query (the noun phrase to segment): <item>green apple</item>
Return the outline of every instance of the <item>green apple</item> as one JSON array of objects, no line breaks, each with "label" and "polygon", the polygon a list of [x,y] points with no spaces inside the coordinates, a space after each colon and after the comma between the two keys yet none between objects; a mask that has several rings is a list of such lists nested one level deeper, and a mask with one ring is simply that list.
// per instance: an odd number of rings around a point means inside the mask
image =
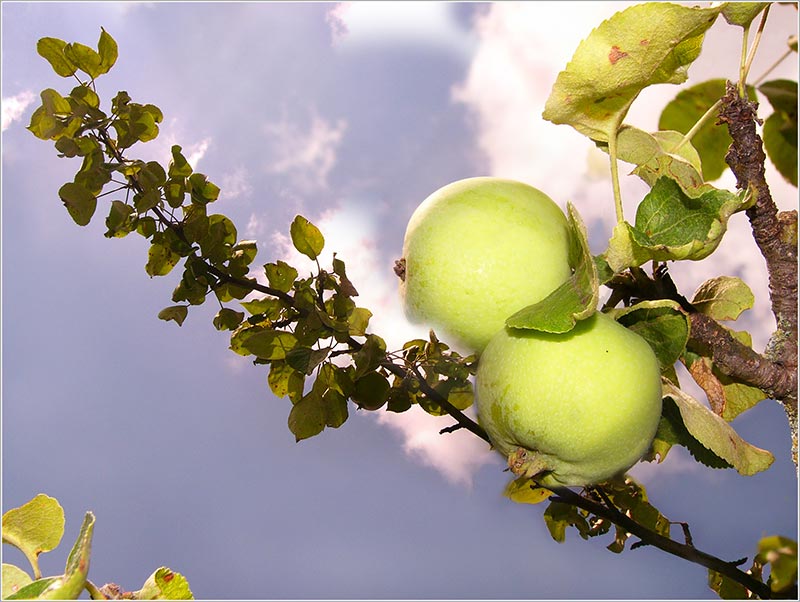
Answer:
[{"label": "green apple", "polygon": [[533,477],[544,486],[582,486],[601,482],[631,467],[648,451],[656,432],[662,410],[662,391],[659,363],[649,343],[605,314],[598,312],[579,322],[569,333],[559,334],[507,328],[497,333],[481,355],[476,378],[477,405],[480,422],[487,432],[494,448],[509,459],[509,466],[516,475]]},{"label": "green apple", "polygon": [[494,334],[504,327],[506,318],[523,308],[541,300],[569,278],[571,271],[568,261],[569,233],[566,217],[556,203],[539,190],[521,182],[490,177],[475,177],[448,184],[425,199],[410,218],[405,236],[399,274],[403,280],[400,287],[406,316],[413,322],[426,324],[474,352],[480,353]]}]

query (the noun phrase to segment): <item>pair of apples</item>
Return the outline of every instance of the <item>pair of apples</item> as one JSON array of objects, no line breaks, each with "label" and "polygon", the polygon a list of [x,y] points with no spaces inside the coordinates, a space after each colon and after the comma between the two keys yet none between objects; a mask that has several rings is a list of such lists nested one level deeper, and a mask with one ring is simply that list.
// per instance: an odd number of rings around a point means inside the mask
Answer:
[{"label": "pair of apples", "polygon": [[570,232],[565,214],[546,194],[522,182],[483,176],[454,182],[434,192],[414,211],[407,228],[403,247],[404,271],[400,288],[405,311],[410,320],[432,326],[479,356],[476,389],[479,419],[495,449],[508,458],[510,468],[516,475],[532,477],[543,486],[583,486],[602,482],[631,467],[649,450],[660,419],[662,399],[659,363],[647,341],[599,311],[562,335],[505,327],[506,319],[519,310],[545,298],[572,275],[568,259]]}]

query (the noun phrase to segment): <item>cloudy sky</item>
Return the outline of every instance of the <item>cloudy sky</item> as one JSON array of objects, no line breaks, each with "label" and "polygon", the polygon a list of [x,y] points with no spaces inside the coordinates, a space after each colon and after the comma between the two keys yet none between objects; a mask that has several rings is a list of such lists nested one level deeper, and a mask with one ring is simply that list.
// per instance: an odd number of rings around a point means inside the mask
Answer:
[{"label": "cloudy sky", "polygon": [[[223,188],[216,210],[234,219],[241,237],[259,240],[258,264],[294,257],[287,237],[290,221],[300,212],[324,231],[327,257],[335,251],[373,314],[371,329],[396,347],[427,329],[407,324],[399,307],[392,263],[399,257],[405,225],[414,208],[432,191],[457,179],[484,174],[521,179],[545,191],[561,205],[574,202],[589,226],[595,253],[602,251],[614,219],[610,184],[587,141],[570,128],[539,119],[551,85],[583,36],[625,3],[117,3],[2,3],[2,46],[3,510],[20,505],[41,491],[61,500],[68,525],[63,548],[42,558],[44,572],[60,572],[85,510],[97,514],[90,578],[99,585],[111,581],[135,590],[158,565],[186,574],[197,598],[711,598],[703,569],[646,547],[617,556],[603,549],[609,541],[583,541],[572,531],[562,545],[550,540],[538,507],[515,505],[500,495],[508,478],[499,459],[469,433],[436,434],[451,422],[411,411],[401,415],[355,413],[341,428],[297,444],[285,424],[290,402],[270,394],[264,369],[229,352],[227,336],[211,326],[215,307],[194,308],[182,328],[155,317],[167,305],[179,274],[152,280],[145,273],[146,245],[135,237],[105,240],[101,211],[88,228],[75,227],[56,195],[78,167],[25,130],[42,88],[71,89],[35,52],[37,38],[50,36],[95,46],[102,26],[119,42],[119,63],[98,84],[103,99],[126,89],[135,101],[159,105],[165,116],[159,139],[136,147],[145,159],[168,161],[170,145],[180,144],[193,166]],[[678,449],[660,466],[642,465],[633,470],[664,515],[690,523],[697,546],[728,559],[751,556],[760,536],[797,532],[797,486],[783,410],[768,400],[733,423],[746,439],[773,452],[777,461],[767,473],[745,479],[734,472],[702,469]],[[772,329],[762,266],[741,214],[711,262],[675,267],[673,276],[687,295],[713,274],[740,275],[750,283],[760,302],[742,318],[761,348]],[[741,31],[717,22],[686,84],[736,75]],[[760,74],[780,55],[796,26],[795,8],[775,6],[753,74]],[[678,88],[661,85],[641,95],[627,122],[655,130],[660,109]],[[769,171],[780,208],[796,206],[797,193]],[[629,216],[645,188],[633,177],[622,184]],[[798,77],[790,61],[770,77]],[[4,545],[5,561],[25,562]]]}]

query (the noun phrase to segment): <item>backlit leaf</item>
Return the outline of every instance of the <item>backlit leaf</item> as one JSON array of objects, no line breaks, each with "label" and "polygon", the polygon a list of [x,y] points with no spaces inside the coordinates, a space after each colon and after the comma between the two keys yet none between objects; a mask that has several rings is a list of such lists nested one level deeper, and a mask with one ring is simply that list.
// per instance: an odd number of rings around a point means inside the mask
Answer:
[{"label": "backlit leaf", "polygon": [[297,345],[297,339],[293,334],[289,332],[270,330],[261,330],[256,332],[242,342],[242,346],[248,351],[261,359],[270,360],[276,360],[285,359],[287,353]]},{"label": "backlit leaf", "polygon": [[797,585],[798,570],[797,551],[797,542],[786,537],[774,535],[760,539],[758,546],[758,557],[764,564],[769,563],[770,567],[769,585],[772,592],[779,593]]},{"label": "backlit leaf", "polygon": [[175,306],[171,306],[161,310],[158,315],[158,318],[165,321],[175,321],[180,327],[188,315],[188,307],[184,305],[177,305]]},{"label": "backlit leaf", "polygon": [[240,312],[227,308],[221,308],[214,318],[213,323],[217,330],[235,330],[244,319],[244,312]]},{"label": "backlit leaf", "polygon": [[85,72],[93,79],[103,73],[102,60],[99,54],[93,49],[85,45],[78,43],[71,43],[64,46],[64,54],[67,59],[79,69]]},{"label": "backlit leaf", "polygon": [[146,273],[152,277],[157,276],[163,276],[169,274],[174,267],[180,260],[180,255],[174,252],[166,242],[161,237],[152,243],[148,251],[148,260],[145,266]]},{"label": "backlit leaf", "polygon": [[558,76],[543,113],[544,119],[559,124],[568,124],[594,140],[607,141],[617,130],[633,101],[644,88],[654,84],[666,83],[679,84],[688,78],[688,66],[699,56],[705,31],[713,24],[722,7],[694,8],[669,3],[649,2],[633,6],[615,14],[590,33],[579,45],[571,61]]},{"label": "backlit leaf", "polygon": [[297,215],[290,226],[290,233],[293,244],[297,250],[311,259],[315,260],[321,252],[324,246],[324,239],[319,229],[302,216]]},{"label": "backlit leaf", "polygon": [[386,377],[378,372],[370,372],[355,381],[355,385],[351,397],[361,408],[369,410],[376,410],[382,407],[386,403],[391,386]]},{"label": "backlit leaf", "polygon": [[118,57],[118,47],[116,42],[113,37],[101,28],[101,34],[98,43],[98,50],[101,60],[100,65],[101,73],[106,73],[113,67]]},{"label": "backlit leaf", "polygon": [[37,43],[37,51],[39,55],[46,59],[57,74],[63,77],[71,77],[77,70],[77,66],[70,61],[64,54],[64,49],[67,44],[65,41],[55,38],[49,37],[43,37]]},{"label": "backlit leaf", "polygon": [[288,418],[288,425],[291,432],[295,435],[296,442],[317,435],[325,428],[326,422],[326,418],[323,398],[312,390],[293,405]]},{"label": "backlit leaf", "polygon": [[59,196],[64,204],[75,223],[81,226],[85,226],[89,224],[97,206],[97,199],[94,194],[88,190],[82,185],[74,182],[70,182],[63,185],[59,190]]},{"label": "backlit leaf", "polygon": [[270,286],[282,292],[289,292],[298,276],[298,271],[292,266],[285,262],[279,260],[275,263],[268,263],[263,266]]}]

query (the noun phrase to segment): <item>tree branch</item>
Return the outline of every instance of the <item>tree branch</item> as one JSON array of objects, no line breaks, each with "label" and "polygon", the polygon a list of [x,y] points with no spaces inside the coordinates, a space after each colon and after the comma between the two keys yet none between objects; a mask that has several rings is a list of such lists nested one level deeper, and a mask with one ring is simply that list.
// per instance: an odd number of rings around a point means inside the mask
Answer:
[{"label": "tree branch", "polygon": [[639,538],[644,544],[656,547],[670,554],[700,565],[720,573],[742,585],[763,599],[772,598],[772,592],[769,586],[736,567],[742,562],[729,562],[697,549],[692,545],[680,543],[644,527],[618,510],[600,488],[596,488],[606,504],[600,504],[580,495],[569,489],[561,487],[552,489],[555,494],[551,501],[572,505],[606,519]]},{"label": "tree branch", "polygon": [[797,328],[798,309],[797,300],[797,211],[779,213],[768,186],[765,175],[765,154],[762,141],[755,128],[760,121],[756,113],[758,104],[739,96],[735,85],[728,81],[718,122],[726,123],[733,142],[725,158],[736,177],[738,188],[750,190],[756,199],[753,206],[746,211],[755,240],[766,262],[768,274],[770,299],[777,327],[766,350],[767,358],[793,372],[794,390],[778,399],[784,404],[792,433],[794,463],[798,467],[797,444]]}]

